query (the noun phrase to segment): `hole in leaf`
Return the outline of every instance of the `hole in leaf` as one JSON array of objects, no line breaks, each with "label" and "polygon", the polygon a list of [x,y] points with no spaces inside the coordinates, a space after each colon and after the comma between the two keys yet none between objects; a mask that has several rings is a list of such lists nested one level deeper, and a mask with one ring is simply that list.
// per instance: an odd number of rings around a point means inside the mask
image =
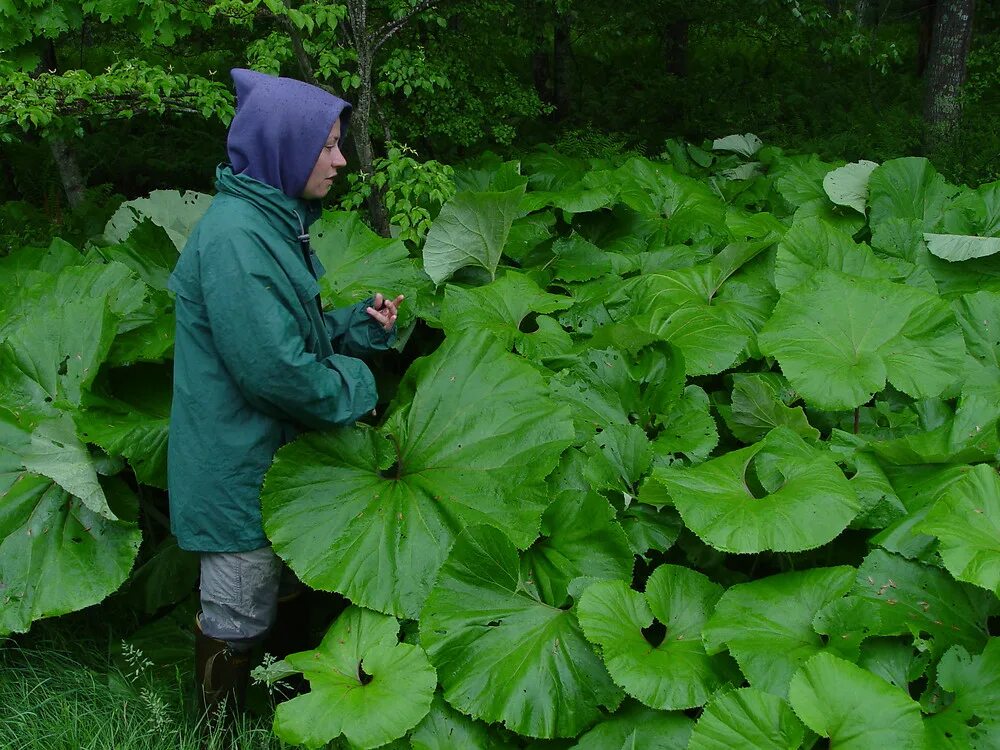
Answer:
[{"label": "hole in leaf", "polygon": [[386,479],[393,480],[399,479],[400,475],[400,465],[398,461],[394,463],[387,469],[379,471],[379,476]]},{"label": "hole in leaf", "polygon": [[666,636],[667,628],[659,620],[654,618],[653,622],[647,627],[642,629],[642,633],[647,642],[655,649],[661,645]]},{"label": "hole in leaf", "polygon": [[488,628],[489,627],[498,627],[502,624],[502,620],[494,620],[487,623]]},{"label": "hole in leaf", "polygon": [[362,686],[366,685],[372,682],[373,676],[366,673],[363,668],[363,660],[358,662],[357,674],[359,682]]},{"label": "hole in leaf", "polygon": [[744,484],[747,491],[750,494],[756,499],[761,499],[766,498],[769,494],[763,485],[758,475],[755,460],[751,459],[746,468],[744,475]]},{"label": "hole in leaf", "polygon": [[597,371],[598,367],[596,362],[592,361],[588,363],[590,368],[594,371]]},{"label": "hole in leaf", "polygon": [[68,371],[67,365],[69,358],[67,354],[60,363],[57,369],[58,375],[66,375]]},{"label": "hole in leaf", "polygon": [[982,718],[976,715],[973,715],[967,720],[966,725],[969,727],[976,727],[982,723]]},{"label": "hole in leaf", "polygon": [[993,637],[1000,636],[1000,615],[992,615],[987,620],[987,628],[989,635]]},{"label": "hole in leaf", "polygon": [[539,329],[537,321],[538,314],[534,312],[531,312],[522,319],[517,329],[522,333],[528,334],[536,332]]},{"label": "hole in leaf", "polygon": [[72,537],[71,540],[74,543],[78,543],[76,544],[82,543],[82,539],[79,537]]}]

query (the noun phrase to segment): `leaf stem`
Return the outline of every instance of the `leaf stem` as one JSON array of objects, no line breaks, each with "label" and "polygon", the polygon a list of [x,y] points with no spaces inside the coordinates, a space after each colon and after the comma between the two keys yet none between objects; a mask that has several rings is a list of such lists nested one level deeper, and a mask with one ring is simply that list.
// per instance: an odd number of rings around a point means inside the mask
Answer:
[{"label": "leaf stem", "polygon": [[860,407],[856,407],[854,411],[853,432],[856,436],[859,432],[860,426]]}]

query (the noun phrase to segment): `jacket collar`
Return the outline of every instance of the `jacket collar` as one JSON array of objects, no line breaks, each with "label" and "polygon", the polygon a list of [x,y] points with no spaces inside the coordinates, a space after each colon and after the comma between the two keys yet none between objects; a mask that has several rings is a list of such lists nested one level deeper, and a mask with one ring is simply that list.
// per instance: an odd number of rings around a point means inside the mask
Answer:
[{"label": "jacket collar", "polygon": [[320,202],[290,197],[280,190],[244,174],[234,174],[230,165],[221,163],[216,170],[216,187],[218,192],[232,195],[252,203],[269,217],[280,232],[288,234],[290,240],[294,240],[302,235],[307,235],[309,227],[320,217],[322,211]]}]

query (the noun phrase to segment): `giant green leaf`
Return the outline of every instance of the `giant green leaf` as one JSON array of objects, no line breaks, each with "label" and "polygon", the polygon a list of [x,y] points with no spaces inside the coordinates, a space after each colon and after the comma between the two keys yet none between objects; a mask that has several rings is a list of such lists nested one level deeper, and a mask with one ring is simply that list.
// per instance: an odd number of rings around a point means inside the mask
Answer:
[{"label": "giant green leaf", "polygon": [[[631,315],[648,322],[648,328],[680,348],[684,356],[688,375],[698,375],[719,373],[737,364],[757,331],[770,314],[774,301],[773,292],[764,286],[746,294],[728,296],[721,292],[732,273],[716,262],[660,274],[644,275],[625,283],[611,301],[624,300],[627,304],[614,315],[620,320]],[[767,243],[756,243],[762,250]]]},{"label": "giant green leaf", "polygon": [[439,284],[458,270],[470,266],[482,267],[493,277],[512,224],[519,214],[519,204],[524,193],[524,186],[503,192],[459,193],[444,206],[428,232],[423,251],[424,269],[435,284]]},{"label": "giant green leaf", "polygon": [[140,198],[123,203],[107,223],[104,232],[106,238],[113,243],[121,242],[127,238],[137,224],[147,218],[165,230],[178,251],[182,250],[194,227],[212,202],[212,196],[192,191],[154,190],[145,198]]},{"label": "giant green leaf", "polygon": [[[671,710],[702,706],[716,690],[736,677],[737,672],[726,655],[708,656],[701,640],[701,630],[724,589],[696,571],[673,565],[661,565],[647,580],[645,593],[636,592],[622,581],[599,581],[586,588],[578,604],[580,623],[588,640],[600,646],[604,660],[612,677],[627,693],[651,708]],[[649,628],[658,621],[666,632],[660,641]]]},{"label": "giant green leaf", "polygon": [[615,348],[586,350],[579,355],[551,381],[552,394],[561,402],[572,406],[581,438],[586,439],[596,429],[616,424],[626,427],[634,423],[645,426],[651,424],[656,415],[670,414],[682,392],[684,382],[683,361],[670,345],[659,342],[632,351]]},{"label": "giant green leaf", "polygon": [[872,227],[891,219],[914,220],[919,221],[924,231],[932,231],[942,221],[947,204],[958,192],[954,186],[948,185],[927,159],[919,157],[906,157],[887,161],[872,172],[869,181],[869,219]]},{"label": "giant green leaf", "polygon": [[684,243],[692,240],[711,239],[724,239],[728,237],[725,218],[725,207],[721,199],[705,184],[681,174],[669,166],[638,157],[631,159],[612,174],[619,188],[619,200],[640,214],[667,217],[667,238],[672,243]]},{"label": "giant green leaf", "polygon": [[752,133],[736,134],[713,140],[712,150],[730,151],[737,153],[747,158],[753,157],[762,147],[763,143],[759,137]]},{"label": "giant green leaf", "polygon": [[490,734],[486,725],[475,721],[455,710],[445,702],[440,693],[436,693],[428,714],[412,732],[409,739],[412,750],[452,750],[457,747],[466,750],[489,750],[495,746],[490,741]]},{"label": "giant green leaf", "polygon": [[687,750],[693,722],[681,713],[671,713],[652,710],[640,704],[630,702],[609,718],[583,734],[572,750]]},{"label": "giant green leaf", "polygon": [[694,729],[688,750],[733,750],[737,748],[753,748],[757,750],[798,750],[805,740],[806,729],[783,699],[752,687],[716,694],[706,707]]},{"label": "giant green leaf", "polygon": [[[765,550],[796,551],[815,548],[830,541],[844,529],[861,508],[853,488],[829,455],[807,444],[788,428],[779,427],[754,446],[730,452],[699,465],[687,468],[675,467],[655,469],[653,475],[666,489],[689,529],[713,547],[728,552],[747,553]],[[779,480],[774,486],[752,489],[748,484],[748,475],[759,472],[759,467],[769,467]]]},{"label": "giant green leaf", "polygon": [[877,257],[867,245],[855,243],[850,235],[836,227],[816,218],[806,218],[795,222],[779,243],[775,260],[775,287],[783,293],[794,287],[822,268],[831,268],[852,276],[877,279],[888,279],[894,275],[892,267]]},{"label": "giant green leaf", "polygon": [[117,589],[126,578],[137,553],[141,535],[135,524],[115,520],[85,449],[76,438],[69,415],[41,422],[33,429],[24,427],[0,408],[0,633],[25,632],[33,620],[74,611],[99,602]]},{"label": "giant green leaf", "polygon": [[94,248],[93,252],[106,260],[119,262],[134,272],[141,280],[154,289],[166,292],[168,279],[178,259],[178,248],[163,228],[147,218],[138,223],[118,244]]},{"label": "giant green leaf", "polygon": [[458,537],[420,616],[420,641],[437,669],[446,700],[457,709],[488,722],[503,722],[509,729],[531,737],[574,737],[599,718],[599,707],[617,708],[620,696],[601,661],[581,633],[574,611],[553,607],[532,596],[521,577],[521,565],[515,546],[497,529],[483,526],[469,528]]},{"label": "giant green leaf", "polygon": [[352,305],[380,292],[387,296],[404,295],[408,300],[400,310],[405,323],[408,308],[422,308],[424,297],[431,292],[431,282],[415,260],[411,258],[401,240],[382,238],[371,231],[362,221],[358,212],[327,211],[310,229],[311,245],[327,272],[319,279],[324,299],[336,306]]},{"label": "giant green leaf", "polygon": [[981,655],[971,656],[963,647],[955,646],[943,655],[937,669],[937,683],[952,695],[943,709],[929,717],[926,724],[933,748],[952,750],[988,750],[1000,746],[1000,638],[991,638]]},{"label": "giant green leaf", "polygon": [[312,587],[340,592],[362,606],[411,617],[417,614],[455,535],[468,523],[486,523],[502,528],[520,547],[528,547],[536,537],[547,500],[542,480],[557,464],[559,455],[572,441],[573,429],[566,409],[549,398],[540,374],[486,334],[458,339],[450,338],[431,356],[412,365],[401,388],[402,399],[380,432],[365,427],[307,436],[280,451],[267,477],[262,496],[265,529],[277,553]]},{"label": "giant green leaf", "polygon": [[303,673],[310,683],[310,692],[278,705],[274,719],[274,731],[283,741],[318,749],[342,734],[358,750],[379,747],[403,735],[421,721],[430,709],[437,677],[422,648],[398,641],[399,624],[395,619],[353,606],[340,615],[316,649],[285,657],[291,667]]},{"label": "giant green leaf", "polygon": [[753,687],[781,697],[787,697],[788,684],[796,670],[811,657],[826,649],[823,640],[813,627],[813,621],[817,613],[827,605],[843,597],[850,589],[855,577],[855,569],[845,566],[832,568],[819,568],[776,575],[731,587],[723,594],[703,631],[705,646],[709,654],[728,649]]},{"label": "giant green leaf", "polygon": [[85,407],[74,415],[81,439],[99,446],[109,454],[127,458],[139,482],[167,490],[167,444],[172,386],[168,371],[161,366],[140,365],[114,370],[117,399],[93,395],[85,399]]},{"label": "giant green leaf", "polygon": [[730,406],[719,409],[729,428],[737,438],[746,443],[752,443],[760,440],[773,428],[781,426],[787,427],[806,439],[815,440],[819,438],[819,431],[810,425],[802,407],[790,407],[791,403],[798,397],[787,385],[785,379],[773,373],[738,373],[733,375],[733,385]]},{"label": "giant green leaf", "polygon": [[560,493],[547,509],[542,519],[542,535],[522,556],[522,578],[542,602],[558,607],[565,605],[569,583],[577,577],[603,578],[631,580],[633,559],[625,533],[615,519],[615,511],[603,497],[595,493],[564,492]]},{"label": "giant green leaf", "polygon": [[868,185],[872,171],[879,165],[874,162],[865,160],[861,160],[833,170],[826,174],[823,180],[823,188],[830,199],[834,204],[850,207],[864,215],[866,211],[866,206],[869,192]]},{"label": "giant green leaf", "polygon": [[997,606],[995,596],[971,585],[955,581],[943,570],[876,549],[868,555],[858,571],[852,595],[861,598],[877,616],[877,633],[884,635],[920,635],[934,655],[942,653],[951,645],[960,645],[974,652],[980,651],[988,639],[987,620]]},{"label": "giant green leaf", "polygon": [[822,270],[781,297],[771,318],[757,337],[763,354],[777,358],[787,379],[810,405],[829,410],[845,410],[860,406],[885,387],[886,381],[915,398],[935,397],[953,383],[962,369],[966,347],[952,313],[944,302],[925,292],[907,286],[848,276],[832,270]]},{"label": "giant green leaf", "polygon": [[[441,322],[447,334],[454,335],[477,330],[489,331],[508,351],[512,348],[523,354],[530,352],[541,358],[566,353],[572,348],[572,339],[556,322],[543,314],[565,309],[571,302],[569,298],[545,292],[526,276],[511,271],[491,284],[469,290],[448,285],[441,310]],[[521,331],[522,323],[533,314],[537,329],[531,332]],[[542,324],[547,319],[553,326]]]},{"label": "giant green leaf", "polygon": [[930,253],[947,261],[957,262],[986,257],[1000,252],[1000,238],[963,235],[925,233],[924,238]]},{"label": "giant green leaf", "polygon": [[793,677],[790,689],[790,703],[796,713],[808,727],[822,736],[830,738],[830,746],[839,750],[875,750],[883,747],[898,750],[929,750],[918,704],[904,692],[890,685],[878,677],[847,661],[826,653],[820,653],[810,659]]},{"label": "giant green leaf", "polygon": [[995,469],[985,464],[980,464],[945,491],[918,527],[918,531],[937,536],[940,544],[940,552],[946,567],[956,579],[972,583],[992,591],[1000,597],[1000,477]]},{"label": "giant green leaf", "polygon": [[672,454],[683,454],[692,463],[703,462],[719,443],[718,429],[709,409],[709,398],[701,387],[693,385],[688,385],[669,413],[660,417],[662,430],[654,442],[654,450],[659,461]]}]

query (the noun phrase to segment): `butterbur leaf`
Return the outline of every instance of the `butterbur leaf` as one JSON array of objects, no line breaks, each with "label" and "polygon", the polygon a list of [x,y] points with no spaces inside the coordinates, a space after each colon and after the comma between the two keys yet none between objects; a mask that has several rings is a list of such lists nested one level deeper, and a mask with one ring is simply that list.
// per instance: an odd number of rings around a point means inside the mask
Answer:
[{"label": "butterbur leaf", "polygon": [[124,370],[142,386],[125,395],[127,400],[91,396],[86,399],[85,408],[74,415],[81,439],[99,446],[109,454],[127,458],[139,482],[167,490],[167,443],[170,413],[171,383],[162,369],[145,368],[140,366]]},{"label": "butterbur leaf", "polygon": [[97,603],[118,589],[128,574],[138,551],[141,534],[135,524],[115,520],[84,447],[77,441],[69,415],[39,424],[33,431],[18,424],[8,413],[0,408],[0,633],[25,632],[33,620],[70,612]]},{"label": "butterbur leaf", "polygon": [[585,473],[591,487],[599,491],[609,490],[619,490],[634,494],[642,477],[649,469],[652,463],[653,449],[643,429],[637,425],[626,425],[612,424],[595,436],[581,449],[591,459]]},{"label": "butterbur leaf", "polygon": [[599,646],[611,676],[627,693],[651,708],[666,710],[685,709],[703,705],[718,688],[735,678],[738,673],[726,655],[708,656],[701,640],[701,630],[724,589],[696,571],[673,565],[661,565],[648,579],[645,593],[636,592],[622,581],[602,581],[594,583],[585,590],[578,604],[580,623],[588,639]]},{"label": "butterbur leaf", "polygon": [[692,463],[698,463],[705,460],[718,444],[719,440],[717,426],[710,412],[709,398],[701,387],[689,384],[670,412],[661,417],[662,428],[653,445],[658,458],[672,454],[682,454]]},{"label": "butterbur leaf", "polygon": [[763,143],[759,137],[752,133],[736,134],[713,140],[712,150],[735,152],[747,158],[754,156],[762,147]]},{"label": "butterbur leaf", "polygon": [[851,235],[817,218],[807,218],[795,222],[779,243],[775,261],[775,287],[783,293],[794,287],[822,268],[831,268],[852,276],[876,279],[888,279],[895,275],[891,266],[877,257],[866,244],[855,244]]},{"label": "butterbur leaf", "polygon": [[571,237],[557,240],[553,245],[553,251],[557,256],[553,267],[557,278],[567,281],[588,281],[606,275],[612,271],[612,261],[610,255],[578,235],[574,233]]},{"label": "butterbur leaf", "polygon": [[920,678],[926,671],[931,654],[918,652],[914,646],[894,638],[873,638],[861,644],[857,661],[858,665],[882,678],[895,687],[908,691],[910,683]]},{"label": "butterbur leaf", "polygon": [[327,211],[310,229],[312,247],[326,271],[319,281],[324,300],[336,306],[353,305],[379,292],[391,297],[402,293],[407,298],[400,310],[400,316],[405,321],[416,305],[419,310],[425,296],[431,292],[432,284],[417,262],[410,257],[402,240],[379,237],[365,225],[357,212]]},{"label": "butterbur leaf", "polygon": [[796,670],[811,657],[825,649],[824,642],[813,627],[813,619],[825,606],[840,599],[852,588],[856,570],[847,566],[785,573],[733,586],[726,591],[717,604],[702,633],[707,651],[714,654],[728,649],[753,687],[781,697],[787,697],[788,684]]},{"label": "butterbur leaf", "polygon": [[166,291],[168,278],[177,262],[179,249],[170,238],[164,228],[145,218],[132,229],[127,236],[118,244],[102,247],[96,247],[93,251],[107,261],[117,261],[127,267],[144,282],[155,290]]},{"label": "butterbur leaf", "polygon": [[262,499],[265,529],[277,552],[308,585],[339,592],[360,605],[413,618],[417,614],[454,537],[467,524],[489,523],[503,529],[519,546],[528,547],[537,536],[540,519],[548,501],[543,482],[574,437],[567,410],[550,399],[540,374],[526,362],[508,353],[485,332],[475,336],[449,339],[431,356],[413,364],[400,388],[403,400],[389,416],[382,435],[366,427],[307,435],[280,451],[266,479]]},{"label": "butterbur leaf", "polygon": [[436,683],[436,675],[421,647],[398,642],[399,624],[395,619],[357,607],[351,607],[339,616],[317,649],[290,655],[285,660],[295,669],[302,672],[310,684],[310,692],[278,705],[274,719],[274,732],[285,742],[319,748],[341,735],[360,750],[379,747],[405,734],[426,716],[430,708]]},{"label": "butterbur leaf", "polygon": [[957,582],[941,569],[902,558],[877,549],[869,554],[859,569],[852,594],[865,600],[878,615],[878,633],[884,635],[921,635],[932,653],[941,654],[951,645],[961,645],[971,651],[980,652],[987,640],[987,618],[995,606],[995,596],[968,584]]},{"label": "butterbur leaf", "polygon": [[515,547],[500,531],[484,526],[468,528],[455,543],[420,616],[420,641],[437,669],[446,700],[458,710],[488,722],[503,722],[510,730],[532,737],[574,737],[600,717],[600,706],[616,708],[621,698],[601,661],[581,634],[574,610],[555,609],[529,594],[520,576],[521,564]]},{"label": "butterbur leaf", "polygon": [[819,430],[811,426],[802,408],[788,406],[785,400],[789,394],[794,395],[782,377],[771,373],[749,374],[739,373],[733,375],[732,401],[729,409],[722,412],[728,426],[735,436],[746,444],[759,441],[774,427],[785,426],[807,440],[818,440],[820,436]]},{"label": "butterbur leaf", "polygon": [[107,223],[104,232],[105,238],[114,243],[121,242],[127,238],[136,226],[146,219],[164,229],[178,251],[182,250],[194,227],[203,215],[212,201],[212,196],[194,191],[153,190],[147,198],[140,198],[123,203]]},{"label": "butterbur leaf", "polygon": [[934,255],[947,261],[956,262],[986,257],[1000,252],[1000,238],[961,235],[924,233],[924,237],[929,251]]},{"label": "butterbur leaf", "polygon": [[629,540],[633,553],[637,555],[645,555],[650,551],[665,552],[676,542],[683,528],[683,523],[674,508],[654,508],[640,502],[631,504],[619,514],[619,521]]},{"label": "butterbur leaf", "polygon": [[458,270],[470,266],[482,267],[493,277],[513,221],[519,216],[519,205],[525,189],[523,185],[508,191],[480,193],[461,192],[445,204],[428,232],[423,250],[424,269],[435,284],[439,284]]},{"label": "butterbur leaf", "polygon": [[458,747],[464,750],[490,750],[495,746],[491,743],[489,731],[486,725],[475,721],[457,711],[447,704],[438,692],[434,697],[429,713],[412,732],[409,738],[411,750],[453,750]]},{"label": "butterbur leaf", "polygon": [[[768,549],[779,551],[798,551],[815,548],[830,541],[843,531],[861,508],[856,495],[846,478],[828,454],[807,444],[791,430],[782,427],[774,430],[762,441],[754,446],[730,452],[699,465],[687,468],[674,467],[654,469],[653,477],[665,487],[688,527],[704,541],[722,551],[741,553],[759,552]],[[780,484],[769,491],[765,487],[751,490],[746,478],[763,462],[772,467]]]},{"label": "butterbur leaf", "polygon": [[937,668],[937,683],[951,695],[944,708],[931,716],[926,723],[932,747],[950,750],[989,750],[1000,745],[1000,638],[992,638],[980,656],[971,656],[963,647],[957,646],[947,650]]},{"label": "butterbur leaf", "polygon": [[866,213],[866,207],[868,196],[868,184],[872,171],[879,166],[876,162],[861,160],[830,171],[826,175],[823,180],[823,187],[830,200],[835,204],[849,207],[854,209],[863,215]]},{"label": "butterbur leaf", "polygon": [[753,748],[757,750],[798,750],[805,740],[806,730],[784,699],[752,687],[719,693],[709,702],[694,729],[688,750],[732,750],[736,748]]},{"label": "butterbur leaf", "polygon": [[615,519],[615,511],[603,497],[593,492],[587,493],[564,491],[548,506],[542,520],[542,535],[522,556],[522,579],[537,592],[540,600],[552,606],[565,606],[569,583],[575,578],[584,577],[631,580],[633,559],[625,533]]},{"label": "butterbur leaf", "polygon": [[556,324],[558,331],[542,330],[543,320],[552,320],[541,317],[535,318],[538,328],[532,332],[522,332],[522,323],[530,316],[551,313],[564,309],[572,303],[569,298],[545,292],[526,276],[508,271],[504,276],[485,286],[471,289],[465,289],[448,285],[441,311],[441,322],[447,334],[454,335],[477,330],[489,331],[508,351],[515,347],[520,353],[533,348],[533,341],[542,336],[552,347],[534,348],[540,355],[547,356],[568,352],[572,345],[571,337]]},{"label": "butterbur leaf", "polygon": [[610,717],[585,733],[574,746],[574,750],[687,750],[693,724],[692,720],[680,713],[669,713],[653,710],[635,702],[630,702]]},{"label": "butterbur leaf", "polygon": [[903,691],[893,687],[878,677],[847,661],[826,653],[820,653],[810,659],[793,677],[789,693],[789,700],[794,711],[807,726],[821,736],[830,738],[831,746],[843,750],[873,750],[877,748],[892,748],[896,750],[928,750],[919,705]]},{"label": "butterbur leaf", "polygon": [[986,464],[978,464],[968,474],[945,490],[917,530],[938,537],[940,553],[946,567],[956,579],[978,585],[1000,596],[1000,477],[995,469]]},{"label": "butterbur leaf", "polygon": [[827,410],[848,410],[864,404],[888,382],[914,398],[936,397],[958,377],[964,363],[965,345],[952,313],[944,302],[926,292],[898,284],[846,276],[833,270],[822,270],[781,297],[771,318],[757,337],[762,353],[778,359],[784,375],[809,404]]},{"label": "butterbur leaf", "polygon": [[869,218],[872,228],[888,220],[916,220],[925,231],[932,231],[942,220],[947,206],[959,189],[948,184],[927,159],[920,157],[907,157],[886,161],[871,173],[868,185],[870,210]]}]

